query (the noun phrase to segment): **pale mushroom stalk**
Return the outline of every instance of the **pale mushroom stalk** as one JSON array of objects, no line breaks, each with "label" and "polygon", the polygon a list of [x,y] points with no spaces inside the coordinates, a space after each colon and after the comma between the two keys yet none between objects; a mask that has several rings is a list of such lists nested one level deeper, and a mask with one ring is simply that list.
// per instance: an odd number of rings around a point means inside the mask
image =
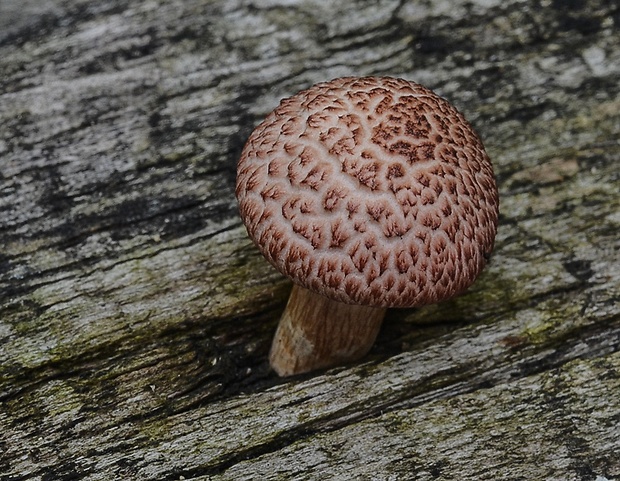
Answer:
[{"label": "pale mushroom stalk", "polygon": [[354,362],[364,356],[371,348],[379,331],[387,308],[345,304],[315,293],[298,285],[294,285],[284,312],[281,318],[271,347],[270,358],[271,367],[281,376],[287,376]]}]

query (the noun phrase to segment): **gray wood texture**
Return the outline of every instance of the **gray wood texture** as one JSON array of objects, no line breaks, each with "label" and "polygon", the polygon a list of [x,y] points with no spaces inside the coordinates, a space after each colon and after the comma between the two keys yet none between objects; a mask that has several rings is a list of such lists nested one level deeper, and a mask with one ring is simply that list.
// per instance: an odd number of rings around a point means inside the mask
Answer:
[{"label": "gray wood texture", "polygon": [[[620,473],[620,11],[615,1],[458,0],[325,2],[317,0],[101,0],[0,0],[0,480],[169,480],[310,479],[417,480],[480,479],[619,480]],[[423,309],[390,311],[371,355],[359,364],[283,380],[268,370],[267,350],[291,285],[256,252],[238,218],[234,194],[235,162],[250,131],[281,99],[316,82],[341,75],[396,75],[423,83],[454,103],[476,127],[493,159],[501,195],[501,220],[495,252],[485,273],[463,297]]]}]

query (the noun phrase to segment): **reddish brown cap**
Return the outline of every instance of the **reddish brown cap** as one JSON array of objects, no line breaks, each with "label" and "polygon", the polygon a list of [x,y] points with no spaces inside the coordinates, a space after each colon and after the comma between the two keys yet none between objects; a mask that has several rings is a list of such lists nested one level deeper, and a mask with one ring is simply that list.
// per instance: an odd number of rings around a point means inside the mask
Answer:
[{"label": "reddish brown cap", "polygon": [[479,138],[461,114],[445,100],[418,84],[403,79],[368,77],[364,78],[342,78],[316,85],[283,101],[252,133],[239,160],[236,192],[242,217],[250,236],[266,258],[278,269],[297,283],[329,298],[346,303],[388,307],[412,307],[436,302],[458,294],[470,286],[484,266],[494,244],[498,217],[498,194],[491,164]]}]

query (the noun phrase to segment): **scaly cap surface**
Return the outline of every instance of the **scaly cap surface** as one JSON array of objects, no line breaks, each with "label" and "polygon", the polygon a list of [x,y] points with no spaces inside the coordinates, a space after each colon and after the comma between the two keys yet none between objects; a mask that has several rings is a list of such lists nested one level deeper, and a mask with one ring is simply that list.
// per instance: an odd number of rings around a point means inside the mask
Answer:
[{"label": "scaly cap surface", "polygon": [[318,84],[285,100],[252,132],[239,160],[236,192],[242,217],[250,236],[266,258],[278,269],[297,283],[329,298],[346,303],[388,307],[411,307],[437,302],[460,293],[472,284],[484,266],[494,244],[498,217],[498,194],[491,164],[479,138],[465,119],[452,105],[423,86],[406,80],[384,77],[342,78]]}]

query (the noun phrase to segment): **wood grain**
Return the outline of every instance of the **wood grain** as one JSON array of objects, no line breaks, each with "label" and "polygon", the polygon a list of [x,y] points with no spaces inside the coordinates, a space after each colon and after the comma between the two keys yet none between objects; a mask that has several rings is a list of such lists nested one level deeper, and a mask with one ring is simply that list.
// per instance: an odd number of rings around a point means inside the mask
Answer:
[{"label": "wood grain", "polygon": [[[3,0],[0,4],[0,480],[357,479],[523,479],[620,480],[620,253],[620,143],[620,35],[618,7],[607,1],[379,1],[375,2],[139,0],[56,0],[49,2]],[[269,344],[291,286],[256,252],[238,218],[234,192],[236,160],[249,133],[281,99],[312,84],[342,75],[397,75],[425,84],[457,106],[477,129],[494,164],[501,198],[499,234],[489,266],[467,294],[446,303],[417,310],[390,310],[373,349],[363,363],[281,381],[267,366]]]}]

